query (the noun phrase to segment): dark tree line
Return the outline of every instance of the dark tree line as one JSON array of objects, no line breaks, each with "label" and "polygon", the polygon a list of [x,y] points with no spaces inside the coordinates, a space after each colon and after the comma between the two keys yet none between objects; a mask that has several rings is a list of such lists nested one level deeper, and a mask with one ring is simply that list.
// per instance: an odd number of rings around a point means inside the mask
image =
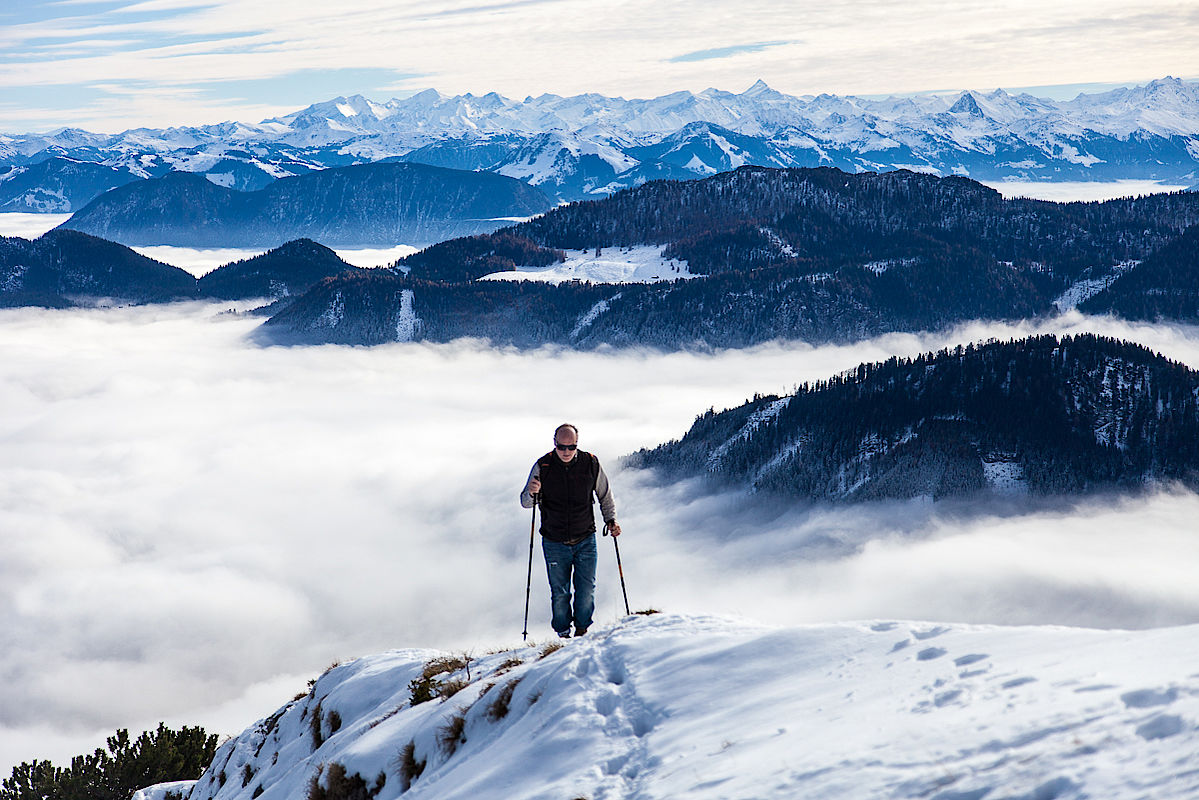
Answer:
[{"label": "dark tree line", "polygon": [[121,729],[107,739],[106,748],[98,748],[92,754],[73,757],[69,767],[57,767],[48,761],[35,760],[15,767],[11,776],[0,785],[0,800],[127,800],[136,790],[160,783],[198,778],[212,761],[217,747],[217,736],[208,734],[200,727],[183,727],[176,731],[160,723],[157,729],[132,739],[126,729]]},{"label": "dark tree line", "polygon": [[196,292],[196,279],[185,271],[145,257],[122,245],[70,230],[53,230],[34,240],[0,236],[0,306],[41,305],[58,307],[71,305],[70,297],[77,295],[120,297],[145,302],[157,302],[194,297]]}]

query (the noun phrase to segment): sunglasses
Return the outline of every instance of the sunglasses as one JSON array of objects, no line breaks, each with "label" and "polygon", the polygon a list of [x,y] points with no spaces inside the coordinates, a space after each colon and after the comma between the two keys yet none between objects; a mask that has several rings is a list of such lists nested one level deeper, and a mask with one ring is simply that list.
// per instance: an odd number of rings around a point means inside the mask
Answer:
[{"label": "sunglasses", "polygon": [[573,451],[577,449],[577,444],[562,444],[555,442],[555,449],[563,451]]}]

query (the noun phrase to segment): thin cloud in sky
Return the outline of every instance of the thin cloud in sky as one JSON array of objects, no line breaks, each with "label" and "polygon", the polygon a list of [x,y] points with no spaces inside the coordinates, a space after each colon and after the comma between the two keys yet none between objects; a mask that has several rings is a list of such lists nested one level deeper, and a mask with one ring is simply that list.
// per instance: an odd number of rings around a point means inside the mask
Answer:
[{"label": "thin cloud in sky", "polygon": [[772,41],[715,48],[695,51],[666,59],[674,63],[700,61],[716,59],[722,59],[745,53],[759,52],[768,48],[791,44],[791,42],[783,41]]},{"label": "thin cloud in sky", "polygon": [[[1087,0],[1048,4],[1026,0],[952,6],[928,3],[900,5],[874,0],[835,4],[776,0],[747,0],[732,14],[727,4],[679,0],[634,4],[605,0],[519,0],[499,3],[348,0],[335,6],[315,0],[214,0],[202,2],[156,2],[65,5],[10,11],[0,34],[0,106],[27,108],[15,118],[48,127],[67,123],[111,130],[132,126],[261,119],[270,101],[223,91],[221,83],[243,80],[272,81],[279,96],[294,97],[311,70],[359,70],[340,84],[336,94],[413,91],[431,86],[447,93],[496,91],[511,96],[595,92],[643,97],[711,86],[738,91],[760,78],[787,93],[881,94],[945,88],[979,88],[1137,80],[1199,74],[1199,63],[1190,42],[1199,36],[1199,13],[1169,0]],[[165,102],[162,108],[128,104],[102,92],[67,116],[53,95],[126,80],[151,82]],[[214,98],[213,104],[173,105],[169,98],[181,87],[203,90]],[[21,104],[8,101],[5,92],[37,86],[47,98],[42,104],[21,94]],[[369,76],[384,69],[401,77],[396,81],[374,81]],[[122,43],[108,51],[96,46],[107,39]],[[276,102],[272,115],[294,110]]]}]

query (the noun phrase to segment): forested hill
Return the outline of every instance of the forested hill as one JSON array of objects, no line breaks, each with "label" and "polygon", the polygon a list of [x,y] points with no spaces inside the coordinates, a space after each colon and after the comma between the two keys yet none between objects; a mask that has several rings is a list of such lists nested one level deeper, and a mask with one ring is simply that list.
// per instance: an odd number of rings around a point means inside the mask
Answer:
[{"label": "forested hill", "polygon": [[[510,255],[515,240],[546,249],[583,249],[649,244],[668,245],[663,256],[687,261],[692,273],[746,272],[763,267],[792,266],[810,273],[900,259],[957,259],[985,257],[1040,283],[1046,291],[1060,291],[1087,272],[1104,272],[1116,263],[1145,257],[1199,221],[1199,195],[1182,192],[1104,202],[1064,204],[1022,199],[1004,200],[997,192],[970,179],[927,175],[907,171],[849,174],[833,168],[783,169],[745,167],[698,181],[654,181],[600,200],[573,203],[505,230],[493,249],[515,265],[528,264],[529,252]],[[496,260],[477,256],[494,237],[478,237],[473,251],[464,253],[461,242],[441,243],[400,261],[417,277],[454,280],[479,276],[500,268]]]},{"label": "forested hill", "polygon": [[1049,336],[976,345],[862,366],[784,397],[758,397],[739,408],[702,414],[682,439],[627,456],[629,466],[654,469],[669,480],[707,475],[719,485],[735,485],[802,499],[847,501],[925,496],[937,498],[990,492],[1056,494],[1175,480],[1199,486],[1199,373],[1137,345],[1092,335],[1060,338]]},{"label": "forested hill", "polygon": [[[601,200],[575,203],[495,233],[443,242],[399,261],[396,275],[365,279],[347,274],[320,284],[272,319],[264,334],[294,342],[372,344],[408,338],[442,341],[468,335],[522,347],[552,343],[570,346],[741,347],[771,340],[848,341],[895,331],[936,330],[972,319],[1022,319],[1055,312],[1059,299],[1085,300],[1134,264],[1175,241],[1199,219],[1199,193],[1174,193],[1096,203],[1065,204],[1006,199],[974,181],[905,172],[851,175],[834,169],[777,169],[746,167],[700,181],[648,183]],[[663,259],[681,259],[698,278],[659,283],[575,287],[527,284],[517,288],[474,280],[484,275],[522,267],[543,267],[565,259],[567,250],[637,246],[661,245]]]},{"label": "forested hill", "polygon": [[1152,255],[1134,269],[1120,276],[1106,289],[1080,305],[1080,309],[1089,313],[1112,313],[1128,319],[1147,320],[1179,320],[1193,323],[1199,321],[1199,226],[1194,226]]},{"label": "forested hill", "polygon": [[145,303],[201,299],[279,299],[303,292],[320,280],[340,273],[361,271],[340,259],[334,251],[308,239],[295,240],[252,258],[223,265],[198,279],[182,269],[148,258],[126,246],[72,230],[55,229],[34,240],[0,236],[0,307],[38,306],[67,307],[112,300]]},{"label": "forested hill", "polygon": [[320,280],[347,271],[353,272],[359,270],[343,260],[332,250],[308,239],[298,239],[251,258],[223,265],[201,277],[198,282],[198,290],[201,297],[220,299],[284,297],[303,292]]},{"label": "forested hill", "polygon": [[197,173],[176,173],[119,187],[96,198],[61,226],[132,245],[168,244],[195,247],[273,247],[296,238],[310,238],[329,246],[392,246],[398,244],[420,245],[453,237],[495,230],[506,223],[502,219],[521,218],[546,211],[553,203],[538,190],[518,180],[495,174],[460,171],[418,164],[380,163],[325,169],[305,175],[282,178],[256,191],[243,192],[216,185]]},{"label": "forested hill", "polygon": [[34,240],[12,237],[0,237],[0,306],[7,307],[30,305],[64,307],[72,305],[75,297],[113,297],[142,302],[156,302],[193,298],[196,293],[196,278],[183,270],[146,257],[124,246],[71,230],[53,230]]}]

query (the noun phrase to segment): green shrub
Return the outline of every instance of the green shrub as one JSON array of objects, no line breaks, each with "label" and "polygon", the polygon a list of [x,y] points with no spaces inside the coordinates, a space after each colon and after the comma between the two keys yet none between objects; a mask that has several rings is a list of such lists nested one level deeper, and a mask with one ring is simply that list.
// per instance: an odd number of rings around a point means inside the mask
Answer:
[{"label": "green shrub", "polygon": [[49,761],[32,761],[13,768],[11,777],[0,783],[0,800],[126,800],[139,788],[170,781],[193,780],[199,777],[212,761],[217,745],[217,735],[209,735],[200,727],[173,730],[160,723],[156,731],[144,733],[132,740],[127,729],[121,729],[107,739],[107,749],[96,749],[92,755],[75,756],[68,768],[57,768]]},{"label": "green shrub", "polygon": [[442,680],[439,676],[455,672],[469,666],[471,659],[465,655],[437,657],[424,664],[421,675],[409,682],[410,705],[414,706],[445,695],[441,695]]}]

